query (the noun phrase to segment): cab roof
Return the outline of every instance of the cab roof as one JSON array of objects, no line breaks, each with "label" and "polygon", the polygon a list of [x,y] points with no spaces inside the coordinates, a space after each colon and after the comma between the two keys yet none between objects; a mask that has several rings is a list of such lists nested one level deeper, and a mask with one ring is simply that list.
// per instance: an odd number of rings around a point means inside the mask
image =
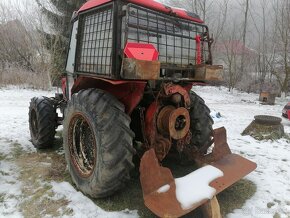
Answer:
[{"label": "cab roof", "polygon": [[[154,0],[126,0],[126,2],[131,3],[133,3],[144,7],[150,9],[168,14],[175,14],[176,16],[184,19],[193,21],[199,23],[203,23],[199,16],[194,13],[188,11],[184,9],[176,8],[163,4]],[[104,4],[114,1],[115,0],[89,0],[79,9],[78,13],[85,11]]]}]

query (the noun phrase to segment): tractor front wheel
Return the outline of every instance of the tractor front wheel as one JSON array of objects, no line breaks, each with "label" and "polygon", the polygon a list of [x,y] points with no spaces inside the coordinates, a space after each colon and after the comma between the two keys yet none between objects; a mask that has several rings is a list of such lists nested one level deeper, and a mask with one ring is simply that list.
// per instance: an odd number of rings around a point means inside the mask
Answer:
[{"label": "tractor front wheel", "polygon": [[49,98],[45,97],[35,97],[31,99],[31,100],[29,108],[29,126],[32,144],[37,148],[42,149],[51,147],[53,144],[57,126],[57,116],[56,109],[55,109],[53,101]]},{"label": "tractor front wheel", "polygon": [[95,198],[107,197],[123,187],[125,183],[129,178],[129,172],[133,167],[132,158],[134,151],[132,143],[134,135],[129,126],[130,122],[130,117],[124,111],[124,106],[111,95],[101,90],[92,89],[82,90],[78,93],[73,95],[71,100],[68,104],[65,117],[63,135],[65,155],[69,171],[73,181],[81,191]]}]

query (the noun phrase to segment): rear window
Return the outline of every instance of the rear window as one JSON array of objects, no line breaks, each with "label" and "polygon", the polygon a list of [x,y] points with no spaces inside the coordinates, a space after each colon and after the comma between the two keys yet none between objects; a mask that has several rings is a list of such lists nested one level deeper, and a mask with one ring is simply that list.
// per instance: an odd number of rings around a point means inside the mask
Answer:
[{"label": "rear window", "polygon": [[113,32],[113,27],[112,23],[113,21],[112,4],[107,6],[98,8],[89,13],[81,14],[79,20],[79,25],[77,53],[77,64],[76,68],[77,72],[96,73],[102,75],[111,75],[112,44]]},{"label": "rear window", "polygon": [[[207,27],[203,25],[164,14],[132,4],[127,5],[127,15],[123,22],[124,33],[123,46],[127,42],[150,43],[154,45],[159,52],[159,60],[164,66],[169,65],[178,65],[182,67],[188,67],[188,65],[195,65],[196,59],[196,43],[195,39],[197,35],[201,36],[207,34]],[[204,63],[208,56],[208,43],[202,41],[201,45],[202,53],[202,62]]]}]

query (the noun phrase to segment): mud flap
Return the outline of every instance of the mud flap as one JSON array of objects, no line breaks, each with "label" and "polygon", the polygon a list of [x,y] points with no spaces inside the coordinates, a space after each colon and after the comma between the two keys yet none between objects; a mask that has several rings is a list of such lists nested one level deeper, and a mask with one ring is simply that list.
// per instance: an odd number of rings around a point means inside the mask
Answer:
[{"label": "mud flap", "polygon": [[[141,160],[140,169],[140,178],[143,191],[143,196],[146,206],[155,214],[160,217],[179,217],[192,211],[209,200],[210,199],[204,199],[194,204],[188,209],[184,210],[181,205],[176,196],[176,187],[175,180],[170,170],[167,168],[160,166],[159,162],[155,154],[154,149],[151,149],[144,154]],[[226,133],[224,128],[221,128],[215,131],[215,148],[212,153],[204,158],[206,160],[215,160],[209,164],[222,171],[224,175],[212,181],[209,185],[215,189],[216,189],[216,195],[248,174],[256,168],[256,164],[238,155],[231,153],[225,139],[226,139]],[[171,187],[165,192],[159,192],[160,188],[166,185]]]}]

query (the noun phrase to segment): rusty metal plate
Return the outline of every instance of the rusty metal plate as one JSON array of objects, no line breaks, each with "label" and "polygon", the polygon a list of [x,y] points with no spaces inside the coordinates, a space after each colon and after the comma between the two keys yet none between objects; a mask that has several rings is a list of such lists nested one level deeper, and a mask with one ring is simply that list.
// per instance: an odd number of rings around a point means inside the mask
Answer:
[{"label": "rusty metal plate", "polygon": [[251,161],[236,154],[230,154],[223,157],[223,158],[218,161],[211,164],[213,166],[221,170],[224,174],[224,176],[217,179],[210,183],[210,187],[211,186],[217,190],[217,194],[219,193],[244,177],[248,174],[256,169],[257,165],[257,164]]},{"label": "rusty metal plate", "polygon": [[222,81],[223,79],[223,66],[221,65],[197,65],[195,68],[195,79],[198,80],[215,81]]},{"label": "rusty metal plate", "polygon": [[124,58],[123,60],[122,73],[122,78],[127,79],[131,79],[150,80],[158,80],[160,76],[160,62],[158,61],[151,61],[139,60],[131,58]]},{"label": "rusty metal plate", "polygon": [[[141,160],[140,169],[140,178],[143,191],[143,196],[146,206],[155,214],[160,217],[180,217],[192,211],[201,205],[209,200],[205,199],[195,204],[190,208],[186,210],[182,209],[181,205],[176,197],[176,188],[175,181],[170,170],[160,166],[153,149],[151,149],[144,154]],[[224,176],[216,179],[209,184],[217,190],[216,195],[252,171],[256,168],[256,164],[236,154],[228,154],[218,161],[212,164],[215,167],[224,172]],[[165,185],[170,185],[170,189],[166,192],[158,193],[158,189]]]},{"label": "rusty metal plate", "polygon": [[[162,167],[160,166],[153,149],[151,149],[144,154],[141,160],[140,169],[140,179],[143,192],[143,196],[145,204],[151,211],[159,217],[177,217],[181,216],[190,212],[192,210],[183,210],[181,206],[176,197],[175,191],[176,189],[174,178],[171,172],[168,168]],[[166,192],[162,193],[158,193],[157,190],[161,187],[168,184],[170,185],[170,189]]]}]

